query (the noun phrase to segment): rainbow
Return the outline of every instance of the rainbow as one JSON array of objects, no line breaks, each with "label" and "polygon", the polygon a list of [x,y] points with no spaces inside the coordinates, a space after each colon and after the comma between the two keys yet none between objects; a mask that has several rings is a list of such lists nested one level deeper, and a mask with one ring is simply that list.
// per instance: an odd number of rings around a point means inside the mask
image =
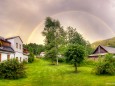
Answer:
[{"label": "rainbow", "polygon": [[[90,13],[83,11],[64,11],[66,12],[61,12],[57,14],[50,16],[53,17],[63,14],[70,13],[83,13],[93,17],[99,21],[103,24],[105,25],[105,26],[108,30],[109,31],[113,34],[115,34],[115,32],[109,27],[111,26],[109,26],[102,20],[98,17]],[[27,41],[27,43],[30,43],[33,37],[34,37],[34,33],[39,29],[37,28],[41,28],[41,27],[44,22],[44,20],[42,21],[34,28]],[[43,28],[43,27],[42,26],[42,28]],[[105,28],[104,27],[104,29],[105,29]]]}]

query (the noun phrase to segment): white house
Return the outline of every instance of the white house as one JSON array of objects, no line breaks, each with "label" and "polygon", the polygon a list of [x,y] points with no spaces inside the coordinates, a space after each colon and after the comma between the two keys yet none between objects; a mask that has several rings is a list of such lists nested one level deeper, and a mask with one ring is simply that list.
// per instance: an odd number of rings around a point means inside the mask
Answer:
[{"label": "white house", "polygon": [[22,62],[24,60],[28,60],[28,58],[27,54],[24,54],[23,51],[23,43],[22,39],[18,36],[14,36],[16,37],[12,37],[4,39],[3,37],[0,37],[0,61],[7,60],[12,58],[16,58],[18,61]]},{"label": "white house", "polygon": [[45,55],[45,52],[41,52],[40,55],[42,57],[46,56]]}]

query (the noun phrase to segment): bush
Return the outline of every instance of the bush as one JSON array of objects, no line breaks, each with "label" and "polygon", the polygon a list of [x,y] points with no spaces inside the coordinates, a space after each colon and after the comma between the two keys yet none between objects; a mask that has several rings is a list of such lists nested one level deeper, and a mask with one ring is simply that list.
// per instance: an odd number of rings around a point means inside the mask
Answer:
[{"label": "bush", "polygon": [[[59,56],[58,61],[59,62],[61,63],[66,61],[65,57],[61,57],[61,59]],[[54,61],[58,60],[56,59],[56,57]]]},{"label": "bush", "polygon": [[0,78],[7,79],[15,79],[22,78],[26,76],[25,71],[24,64],[23,63],[19,63],[16,59],[10,59],[10,60],[2,62],[1,64],[0,62]]},{"label": "bush", "polygon": [[23,60],[23,64],[26,64],[29,63],[25,60]]},{"label": "bush", "polygon": [[31,63],[34,61],[34,54],[32,53],[31,52],[28,58],[28,62]]},{"label": "bush", "polygon": [[90,66],[96,66],[98,62],[99,61],[90,60],[92,59],[85,58],[81,64],[81,65]]},{"label": "bush", "polygon": [[103,60],[102,61],[100,60],[95,69],[95,73],[98,75],[103,74],[110,74],[111,75],[115,74],[115,57],[114,59],[112,54],[107,54]]}]

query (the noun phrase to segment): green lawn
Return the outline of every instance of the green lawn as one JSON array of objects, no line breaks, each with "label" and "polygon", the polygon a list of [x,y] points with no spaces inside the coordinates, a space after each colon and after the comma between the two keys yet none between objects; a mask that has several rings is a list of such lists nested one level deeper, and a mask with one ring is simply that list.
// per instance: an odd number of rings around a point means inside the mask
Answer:
[{"label": "green lawn", "polygon": [[83,66],[85,67],[80,67],[78,68],[79,72],[80,73],[74,73],[73,70],[74,72],[74,67],[71,65],[64,64],[60,64],[59,66],[50,65],[50,62],[42,60],[36,59],[36,61],[35,62],[31,64],[27,64],[27,70],[26,68],[27,74],[27,78],[20,79],[16,80],[0,80],[0,86],[114,86],[115,84],[115,76],[98,76],[94,74],[91,74],[92,67],[91,69],[91,67]]}]

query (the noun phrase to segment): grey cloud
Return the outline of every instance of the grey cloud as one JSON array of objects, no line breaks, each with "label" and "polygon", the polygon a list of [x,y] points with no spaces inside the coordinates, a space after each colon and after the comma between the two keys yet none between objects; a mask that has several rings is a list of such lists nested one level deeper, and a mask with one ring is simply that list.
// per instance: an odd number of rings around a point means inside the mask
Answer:
[{"label": "grey cloud", "polygon": [[[8,36],[4,34],[19,35],[21,35],[24,40],[25,44],[26,43],[28,38],[33,30],[41,21],[45,19],[46,16],[53,16],[60,13],[70,11],[82,11],[90,14],[95,16],[105,23],[108,26],[115,32],[115,23],[114,25],[115,19],[115,15],[114,17],[115,11],[115,1],[113,0],[0,0],[0,26],[2,30],[2,33],[0,33],[1,35],[6,36]],[[91,28],[90,29],[91,32],[93,30],[95,33],[95,37],[99,38],[96,34],[99,34],[102,38],[106,37],[105,38],[112,36],[114,35],[112,35],[108,36],[107,34],[105,35],[100,34],[100,32],[103,30],[100,28],[104,28],[106,29],[103,24],[96,24],[99,22],[95,19],[85,15],[81,15],[81,14],[72,16],[68,14],[68,16],[66,15],[62,15],[68,17],[70,17],[66,19],[70,19],[72,23],[70,26],[77,23],[75,22],[72,22],[72,20],[79,18],[80,15],[84,18],[83,20],[81,19],[78,20],[80,21],[76,21],[79,22],[81,26],[82,24],[82,28],[86,28],[85,27],[84,25],[88,24],[87,28]],[[59,18],[61,23],[65,22],[63,18]],[[94,29],[98,28],[99,32],[95,32],[97,30]],[[40,29],[40,32],[42,28],[37,28]],[[13,32],[10,30],[11,29],[15,32]],[[105,30],[104,30],[105,32],[107,31]],[[16,32],[15,33],[15,34],[12,33]],[[23,30],[23,34],[22,32]],[[87,24],[84,24],[85,23]]]}]

